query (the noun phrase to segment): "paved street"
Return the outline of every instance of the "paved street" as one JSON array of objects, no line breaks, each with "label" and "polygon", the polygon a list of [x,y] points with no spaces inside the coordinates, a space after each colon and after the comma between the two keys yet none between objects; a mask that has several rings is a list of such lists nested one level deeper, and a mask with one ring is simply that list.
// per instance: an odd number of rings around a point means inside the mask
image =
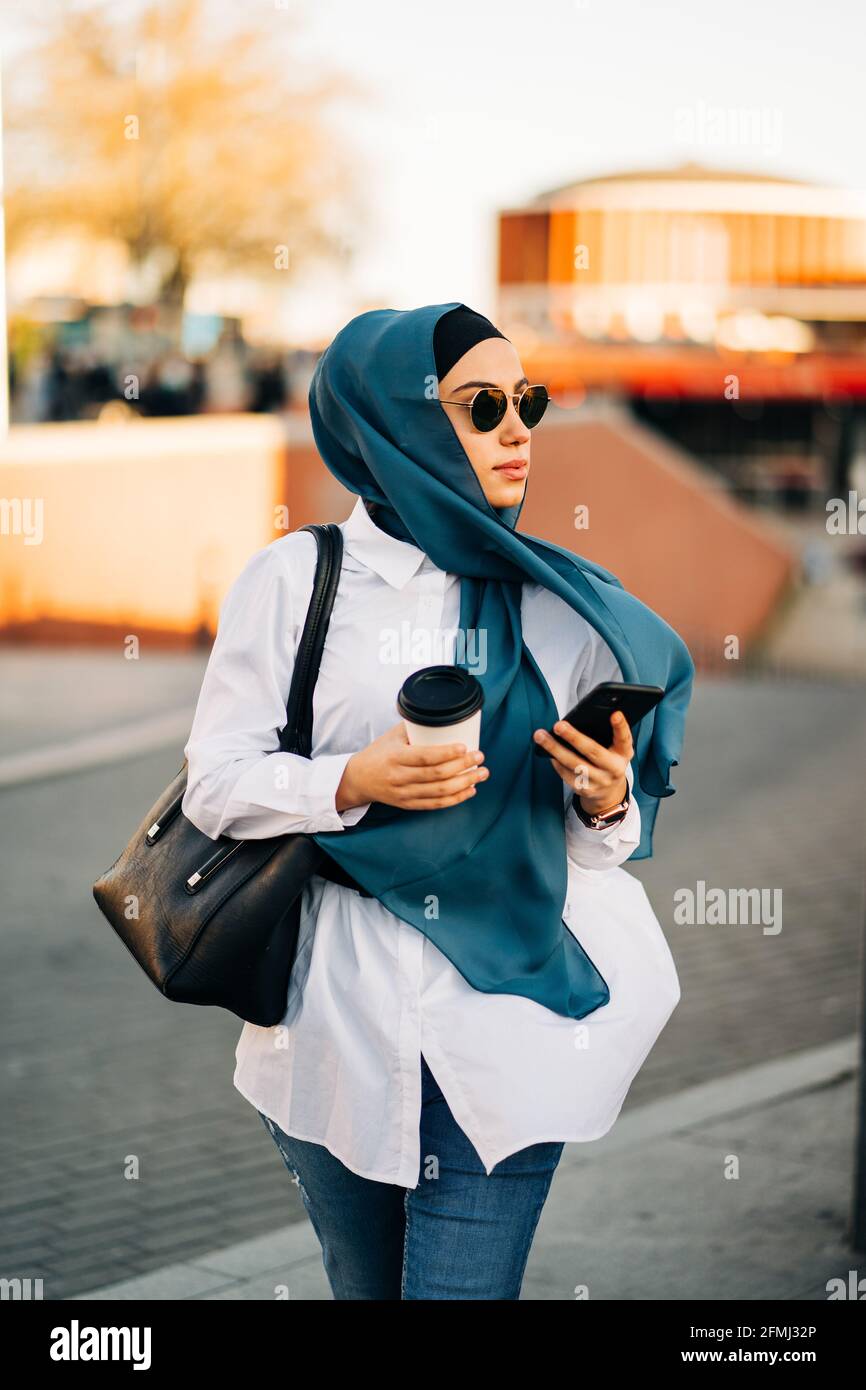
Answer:
[{"label": "paved street", "polygon": [[[64,1298],[264,1234],[303,1215],[299,1196],[255,1113],[230,1085],[239,1023],[226,1014],[167,1003],[147,982],[95,908],[90,888],[182,760],[182,742],[156,753],[0,790],[0,836],[5,849],[0,964],[3,1003],[1,1274],[45,1278],[45,1298]],[[682,765],[673,771],[678,794],[659,809],[655,860],[631,866],[646,885],[677,961],[684,998],[629,1094],[624,1111],[772,1059],[849,1037],[857,1028],[866,823],[862,807],[866,714],[863,686],[802,678],[701,681],[692,707]],[[139,684],[98,656],[51,654],[55,699],[28,702],[20,726],[4,734],[3,752],[94,732],[107,722],[132,720],[194,702],[204,658],[156,657]],[[784,926],[776,936],[754,926],[675,925],[673,893],[700,880],[709,887],[782,889]],[[38,654],[19,654],[10,687],[6,657],[5,711],[20,711],[24,689],[39,692]],[[113,680],[126,683],[122,705],[104,691]],[[130,1154],[141,1162],[137,1181],[123,1175]]]},{"label": "paved street", "polygon": [[[758,1064],[642,1105],[631,1104],[608,1134],[595,1143],[566,1145],[538,1224],[521,1291],[521,1300],[705,1301],[826,1301],[844,1288],[850,1298],[864,1267],[862,1253],[852,1249],[850,1225],[859,1040],[854,1038]],[[310,1222],[300,1221],[77,1296],[98,1303],[170,1301],[270,1301],[286,1295],[293,1301],[333,1301],[318,1242]],[[753,1321],[766,1321],[759,1309]]]}]

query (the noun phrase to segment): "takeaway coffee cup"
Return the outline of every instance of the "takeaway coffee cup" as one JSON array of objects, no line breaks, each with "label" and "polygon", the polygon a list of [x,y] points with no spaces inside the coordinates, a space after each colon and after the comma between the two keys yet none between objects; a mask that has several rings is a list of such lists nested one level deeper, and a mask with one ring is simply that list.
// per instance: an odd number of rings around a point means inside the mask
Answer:
[{"label": "takeaway coffee cup", "polygon": [[480,682],[468,672],[455,666],[439,665],[420,669],[407,678],[398,693],[397,708],[404,721],[409,742],[418,745],[438,745],[463,742],[469,751],[479,749],[481,718],[484,695]]}]

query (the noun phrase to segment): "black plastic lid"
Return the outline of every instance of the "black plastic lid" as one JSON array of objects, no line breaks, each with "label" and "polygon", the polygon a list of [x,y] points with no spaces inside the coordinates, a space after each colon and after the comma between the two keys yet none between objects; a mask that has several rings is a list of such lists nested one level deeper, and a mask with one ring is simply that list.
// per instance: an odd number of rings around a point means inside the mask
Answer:
[{"label": "black plastic lid", "polygon": [[400,690],[397,699],[397,706],[401,715],[413,723],[425,726],[437,727],[460,722],[475,713],[483,704],[484,697],[482,685],[472,674],[457,666],[439,665],[421,669],[407,678]]}]

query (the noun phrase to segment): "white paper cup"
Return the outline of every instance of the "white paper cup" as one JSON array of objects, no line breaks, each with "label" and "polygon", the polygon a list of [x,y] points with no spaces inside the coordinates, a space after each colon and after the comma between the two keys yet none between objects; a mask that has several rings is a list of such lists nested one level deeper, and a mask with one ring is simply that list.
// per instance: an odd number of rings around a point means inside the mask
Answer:
[{"label": "white paper cup", "polygon": [[456,666],[439,665],[420,669],[408,677],[398,692],[397,709],[404,722],[409,742],[416,745],[433,746],[464,742],[469,752],[478,749],[484,696],[481,684],[472,674]]},{"label": "white paper cup", "polygon": [[416,724],[403,717],[409,743],[422,746],[444,745],[454,743],[465,743],[468,752],[479,750],[480,745],[481,709],[474,714],[457,724],[445,726],[433,726]]}]

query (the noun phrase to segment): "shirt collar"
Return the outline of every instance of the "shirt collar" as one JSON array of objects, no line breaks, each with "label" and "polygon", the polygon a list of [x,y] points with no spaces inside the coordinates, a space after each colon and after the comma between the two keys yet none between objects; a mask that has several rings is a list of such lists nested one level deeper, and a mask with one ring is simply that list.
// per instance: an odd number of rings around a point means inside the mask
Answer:
[{"label": "shirt collar", "polygon": [[425,552],[413,544],[393,537],[377,526],[366,510],[363,499],[359,496],[351,514],[341,525],[346,549],[357,559],[395,588],[402,589],[427,559]]}]

